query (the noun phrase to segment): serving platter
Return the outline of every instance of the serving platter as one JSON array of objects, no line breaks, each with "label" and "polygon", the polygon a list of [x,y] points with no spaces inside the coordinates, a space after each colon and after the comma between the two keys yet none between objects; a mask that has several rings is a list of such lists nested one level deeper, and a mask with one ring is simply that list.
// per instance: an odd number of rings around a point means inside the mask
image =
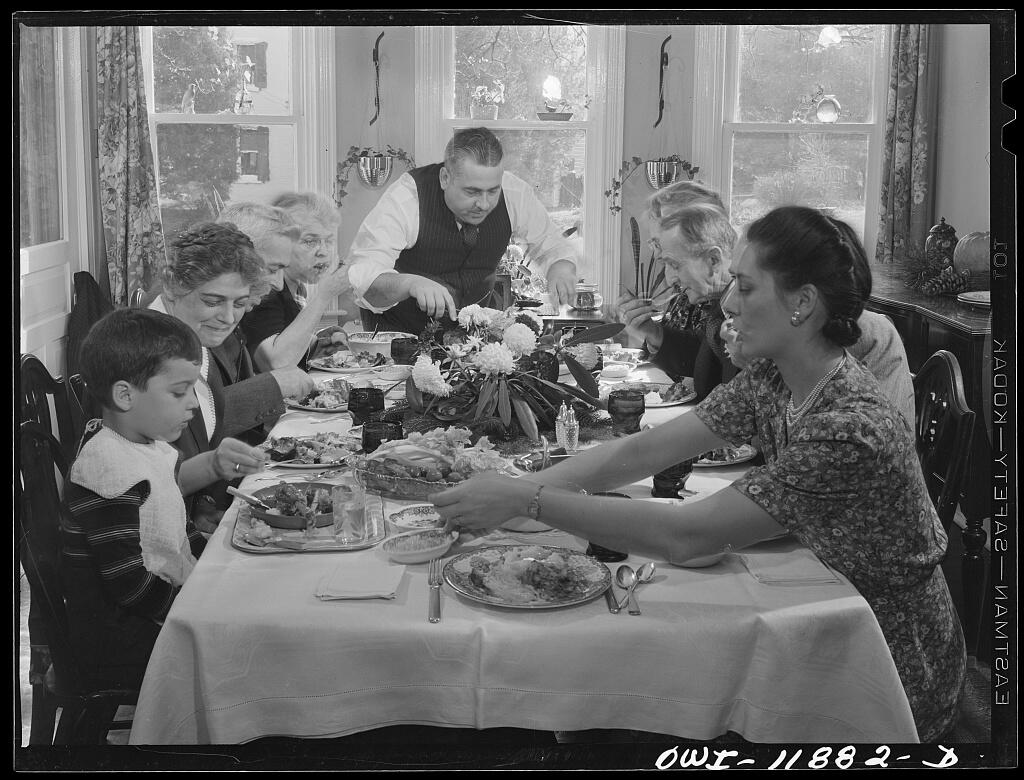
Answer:
[{"label": "serving platter", "polygon": [[[472,550],[455,556],[446,563],[443,570],[443,578],[454,591],[472,600],[486,605],[519,609],[547,609],[579,605],[598,597],[611,585],[611,573],[604,564],[582,553],[564,548],[542,545],[500,545]],[[545,569],[564,573],[551,586],[538,588],[524,583],[519,579],[521,571],[536,571]]]},{"label": "serving platter", "polygon": [[278,460],[268,459],[265,464],[266,467],[290,469],[322,469],[341,466],[346,462],[347,456],[357,450],[359,445],[349,437],[342,434],[330,434],[320,434],[331,437],[331,441],[325,441],[321,438],[295,436],[271,438],[258,445],[260,449],[269,454],[277,442],[286,439],[293,439],[296,447],[303,446],[307,448],[315,449],[319,446],[347,450],[347,454],[339,458],[321,460],[319,452],[313,460],[301,460],[297,458]]},{"label": "serving platter", "polygon": [[273,533],[264,545],[251,541],[253,528],[251,515],[248,506],[242,506],[237,513],[232,531],[231,542],[232,546],[246,553],[259,554],[267,554],[356,551],[373,547],[379,544],[387,537],[387,533],[382,512],[366,511],[366,523],[372,523],[370,535],[357,541],[341,542],[333,534],[333,524],[316,530],[312,537],[307,537],[304,531],[285,531],[278,529],[270,529]]},{"label": "serving platter", "polygon": [[286,398],[285,403],[286,407],[291,409],[323,413],[339,413],[348,411],[348,404],[344,403],[334,407],[325,407],[304,405],[294,398]]},{"label": "serving platter", "polygon": [[750,461],[756,457],[758,453],[757,449],[747,443],[735,448],[730,448],[734,456],[726,460],[713,460],[703,456],[692,464],[696,467],[713,467],[734,465]]}]

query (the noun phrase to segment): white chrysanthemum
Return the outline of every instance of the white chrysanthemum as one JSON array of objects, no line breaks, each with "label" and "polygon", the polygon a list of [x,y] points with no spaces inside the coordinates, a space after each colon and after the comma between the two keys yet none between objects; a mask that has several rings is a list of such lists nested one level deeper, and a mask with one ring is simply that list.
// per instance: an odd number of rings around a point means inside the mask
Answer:
[{"label": "white chrysanthemum", "polygon": [[514,323],[506,328],[503,333],[503,343],[516,355],[521,355],[530,353],[535,349],[537,342],[537,338],[534,332],[529,326],[519,323]]},{"label": "white chrysanthemum", "polygon": [[490,319],[486,326],[487,333],[496,338],[500,338],[504,332],[515,320],[514,316],[506,312],[495,310],[495,314]]},{"label": "white chrysanthemum", "polygon": [[474,365],[486,374],[511,373],[514,368],[514,358],[512,353],[504,344],[490,343],[484,345],[473,358]]},{"label": "white chrysanthemum", "polygon": [[495,316],[501,314],[498,310],[486,307],[482,307],[477,304],[470,304],[459,310],[458,317],[458,321],[461,326],[468,330],[473,326],[485,326],[489,324]]},{"label": "white chrysanthemum", "polygon": [[428,355],[420,355],[412,369],[412,376],[414,384],[421,392],[425,392],[444,397],[448,396],[454,388],[441,377],[439,364],[434,363]]}]

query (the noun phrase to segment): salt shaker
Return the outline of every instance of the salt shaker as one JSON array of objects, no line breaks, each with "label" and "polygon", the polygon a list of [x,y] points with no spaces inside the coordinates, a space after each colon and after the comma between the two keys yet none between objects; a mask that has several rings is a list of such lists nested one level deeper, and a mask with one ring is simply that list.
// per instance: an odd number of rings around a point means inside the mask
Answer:
[{"label": "salt shaker", "polygon": [[563,430],[564,440],[562,444],[567,452],[573,452],[578,448],[579,432],[579,424],[574,411],[570,407],[567,411],[567,415],[563,425]]},{"label": "salt shaker", "polygon": [[563,400],[555,420],[555,431],[556,443],[558,447],[566,447],[565,434],[565,425],[569,410]]}]

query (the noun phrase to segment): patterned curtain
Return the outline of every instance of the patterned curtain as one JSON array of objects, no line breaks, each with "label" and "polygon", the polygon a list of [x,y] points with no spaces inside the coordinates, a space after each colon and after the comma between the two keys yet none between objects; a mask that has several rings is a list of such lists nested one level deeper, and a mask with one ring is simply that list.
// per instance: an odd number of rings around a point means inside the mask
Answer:
[{"label": "patterned curtain", "polygon": [[923,254],[924,242],[933,223],[936,122],[936,99],[938,58],[935,53],[937,31],[932,25],[894,25],[890,73],[887,101],[878,240],[875,253],[876,262],[891,262]]},{"label": "patterned curtain", "polygon": [[96,32],[99,189],[111,299],[116,306],[127,306],[133,291],[140,288],[148,291],[155,274],[164,262],[164,239],[158,204],[153,154],[150,145],[139,30],[135,27],[98,27]]}]

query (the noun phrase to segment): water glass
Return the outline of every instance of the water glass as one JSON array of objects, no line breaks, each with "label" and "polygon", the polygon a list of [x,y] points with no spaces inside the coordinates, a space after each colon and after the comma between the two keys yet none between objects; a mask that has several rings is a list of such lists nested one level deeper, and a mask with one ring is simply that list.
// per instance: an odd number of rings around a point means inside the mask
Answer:
[{"label": "water glass", "polygon": [[381,420],[369,420],[363,424],[361,439],[363,452],[367,454],[374,452],[384,441],[398,440],[404,438],[403,430],[401,424],[393,422],[388,422]]},{"label": "water glass", "polygon": [[391,356],[395,364],[400,365],[414,365],[420,350],[420,343],[418,339],[413,337],[400,337],[391,340]]},{"label": "water glass", "polygon": [[365,493],[360,485],[341,484],[336,486],[332,489],[333,521],[333,533],[337,541],[342,544],[357,543],[366,538],[365,504]]},{"label": "water glass", "polygon": [[350,389],[348,404],[353,426],[362,425],[369,420],[378,419],[384,408],[384,389],[375,387],[360,387]]},{"label": "water glass", "polygon": [[667,498],[679,498],[680,484],[684,477],[691,472],[695,459],[690,458],[653,475],[653,486],[651,492],[652,497]]},{"label": "water glass", "polygon": [[612,420],[613,433],[617,436],[623,436],[638,432],[640,427],[640,422],[645,410],[644,394],[642,390],[624,389],[619,389],[611,392],[608,397],[607,408]]}]

